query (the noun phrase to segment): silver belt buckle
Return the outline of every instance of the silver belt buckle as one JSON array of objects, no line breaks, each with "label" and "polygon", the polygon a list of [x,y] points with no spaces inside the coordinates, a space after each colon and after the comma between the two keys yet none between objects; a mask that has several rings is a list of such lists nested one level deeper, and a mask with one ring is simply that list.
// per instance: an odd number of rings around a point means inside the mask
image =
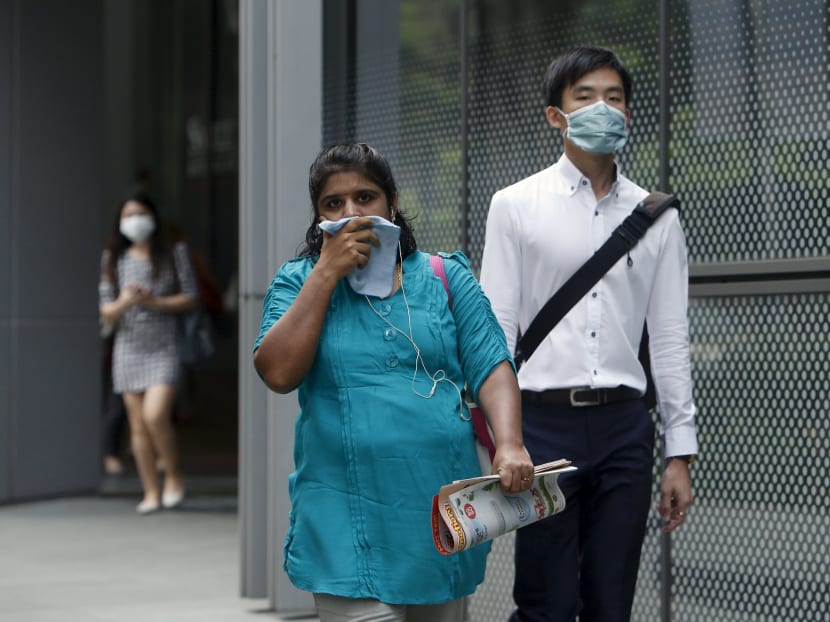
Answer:
[{"label": "silver belt buckle", "polygon": [[592,400],[579,400],[575,398],[575,394],[593,391],[588,387],[581,387],[579,388],[571,388],[569,393],[570,403],[573,407],[597,406],[601,404],[598,389],[596,392],[597,397]]}]

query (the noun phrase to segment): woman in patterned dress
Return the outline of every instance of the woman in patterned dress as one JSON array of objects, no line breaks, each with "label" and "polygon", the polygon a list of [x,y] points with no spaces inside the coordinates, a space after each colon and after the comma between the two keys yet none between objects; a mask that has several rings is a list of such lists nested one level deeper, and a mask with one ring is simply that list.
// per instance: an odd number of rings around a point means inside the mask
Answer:
[{"label": "woman in patterned dress", "polygon": [[[103,321],[117,323],[112,360],[113,389],[123,397],[130,425],[131,447],[145,495],[136,508],[140,515],[178,506],[183,500],[185,490],[172,423],[172,414],[177,384],[181,377],[181,364],[177,338],[177,315],[195,308],[198,304],[198,292],[185,245],[180,243],[171,246],[164,235],[155,204],[146,194],[136,193],[120,204],[109,242],[103,253],[99,287],[100,315]],[[160,485],[157,467],[158,458],[163,463],[165,474],[163,490]]]}]

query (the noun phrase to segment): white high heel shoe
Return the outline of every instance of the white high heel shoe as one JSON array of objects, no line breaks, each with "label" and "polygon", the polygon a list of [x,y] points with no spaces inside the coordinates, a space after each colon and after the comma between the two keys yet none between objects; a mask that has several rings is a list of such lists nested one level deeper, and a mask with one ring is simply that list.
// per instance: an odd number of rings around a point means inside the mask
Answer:
[{"label": "white high heel shoe", "polygon": [[183,487],[180,491],[174,492],[164,492],[162,495],[162,506],[166,509],[173,509],[181,505],[185,496],[185,491]]},{"label": "white high heel shoe", "polygon": [[143,501],[137,505],[136,508],[137,513],[141,515],[146,515],[157,512],[161,510],[161,505],[156,501]]}]

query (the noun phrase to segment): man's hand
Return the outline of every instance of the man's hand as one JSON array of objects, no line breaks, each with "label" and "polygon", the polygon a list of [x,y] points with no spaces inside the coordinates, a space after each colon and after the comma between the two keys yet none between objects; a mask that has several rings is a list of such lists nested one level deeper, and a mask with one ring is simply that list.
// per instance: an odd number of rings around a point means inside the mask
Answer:
[{"label": "man's hand", "polygon": [[692,503],[691,484],[688,461],[683,458],[668,458],[662,477],[660,487],[661,498],[656,507],[664,523],[662,529],[663,533],[669,533],[682,524]]}]

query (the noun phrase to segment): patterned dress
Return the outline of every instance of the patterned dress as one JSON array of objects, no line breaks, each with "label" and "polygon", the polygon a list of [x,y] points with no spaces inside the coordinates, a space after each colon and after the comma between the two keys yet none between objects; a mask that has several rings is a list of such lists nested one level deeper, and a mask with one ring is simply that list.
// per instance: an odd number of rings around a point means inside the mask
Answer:
[{"label": "patterned dress", "polygon": [[[137,305],[127,310],[119,319],[114,341],[112,369],[114,391],[118,393],[143,391],[152,385],[178,382],[181,372],[180,354],[177,339],[177,314],[148,309]],[[99,282],[99,300],[101,304],[112,302],[117,298],[119,285],[134,284],[151,289],[155,296],[167,296],[182,292],[198,299],[198,290],[189,259],[186,245],[179,243],[173,247],[173,265],[164,266],[157,278],[153,280],[151,260],[147,259],[138,259],[125,252],[117,261],[117,285],[103,279]],[[108,250],[102,255],[102,274],[108,261]]]}]

